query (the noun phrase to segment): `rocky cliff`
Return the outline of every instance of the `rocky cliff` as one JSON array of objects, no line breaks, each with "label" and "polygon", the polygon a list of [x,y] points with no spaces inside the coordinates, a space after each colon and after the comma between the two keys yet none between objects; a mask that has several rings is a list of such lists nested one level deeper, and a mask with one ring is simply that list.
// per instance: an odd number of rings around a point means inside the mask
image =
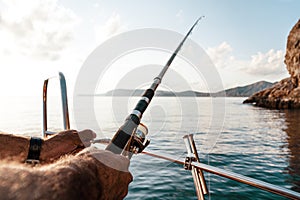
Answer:
[{"label": "rocky cliff", "polygon": [[252,103],[258,106],[264,107],[281,109],[290,108],[300,108],[300,18],[299,20],[290,32],[287,41],[287,45],[285,59],[284,63],[285,63],[288,71],[291,77],[282,80],[270,88],[264,90],[254,94],[242,103]]}]

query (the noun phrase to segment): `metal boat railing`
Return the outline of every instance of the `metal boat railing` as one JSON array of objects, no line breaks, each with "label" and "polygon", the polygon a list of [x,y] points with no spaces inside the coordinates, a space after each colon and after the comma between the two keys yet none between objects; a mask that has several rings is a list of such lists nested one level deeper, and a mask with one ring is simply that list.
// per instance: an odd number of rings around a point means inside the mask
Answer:
[{"label": "metal boat railing", "polygon": [[49,135],[55,134],[55,132],[48,131],[47,122],[47,95],[48,83],[50,79],[54,78],[58,78],[60,83],[61,99],[62,104],[63,122],[64,130],[69,130],[70,128],[69,116],[68,107],[67,92],[66,81],[64,76],[63,73],[59,72],[58,76],[52,77],[45,80],[44,79],[43,90],[43,132],[42,130],[43,137],[47,137]]},{"label": "metal boat railing", "polygon": [[300,193],[281,187],[262,181],[242,175],[209,165],[201,163],[200,162],[192,134],[184,136],[184,139],[188,154],[185,161],[180,160],[173,158],[169,156],[160,155],[148,152],[141,152],[147,155],[158,158],[167,160],[184,166],[184,169],[191,170],[193,177],[195,185],[196,191],[197,196],[199,200],[203,200],[205,194],[209,194],[207,190],[205,190],[206,186],[205,180],[203,175],[202,170],[219,176],[223,177],[245,184],[267,191],[278,195],[292,199],[300,199]]},{"label": "metal boat railing", "polygon": [[[206,184],[205,178],[202,171],[204,171],[223,177],[242,183],[276,194],[285,197],[292,199],[300,199],[300,193],[281,187],[262,181],[242,175],[209,165],[201,163],[199,157],[194,140],[192,133],[183,137],[186,146],[187,152],[187,156],[184,161],[176,159],[171,156],[160,155],[149,152],[142,151],[142,153],[150,156],[170,161],[178,164],[183,165],[186,170],[191,170],[196,190],[196,193],[199,200],[204,200],[206,195],[209,193]],[[59,72],[58,77],[60,81],[61,95],[64,129],[66,130],[70,129],[69,115],[68,108],[67,96],[66,81],[63,73]],[[44,81],[43,92],[43,137],[54,134],[54,132],[47,131],[47,89],[50,78],[49,78]],[[91,142],[94,143],[99,143],[108,144],[111,140],[103,139],[96,139]]]}]

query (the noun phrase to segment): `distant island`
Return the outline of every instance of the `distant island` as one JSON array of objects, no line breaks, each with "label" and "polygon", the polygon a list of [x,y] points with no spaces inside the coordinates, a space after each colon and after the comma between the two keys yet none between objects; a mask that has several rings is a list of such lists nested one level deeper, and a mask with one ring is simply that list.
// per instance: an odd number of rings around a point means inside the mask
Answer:
[{"label": "distant island", "polygon": [[[184,91],[180,92],[164,91],[160,90],[156,91],[156,96],[169,97],[179,96],[184,97],[211,97],[209,96],[216,97],[222,97],[226,95],[226,97],[248,97],[260,91],[270,87],[274,85],[276,83],[272,83],[265,81],[260,81],[249,85],[236,87],[228,89],[224,91],[220,91],[215,93],[211,93],[195,91]],[[125,89],[115,89],[117,90],[112,90],[107,92],[104,94],[97,94],[94,96],[140,96],[143,94],[144,90],[140,89],[135,90]]]}]

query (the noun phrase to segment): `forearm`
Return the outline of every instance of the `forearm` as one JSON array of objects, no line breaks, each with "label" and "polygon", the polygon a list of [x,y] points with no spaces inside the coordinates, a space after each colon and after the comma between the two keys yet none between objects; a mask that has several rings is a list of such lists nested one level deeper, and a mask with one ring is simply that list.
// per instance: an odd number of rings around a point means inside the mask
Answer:
[{"label": "forearm", "polygon": [[132,181],[132,177],[128,170],[129,162],[130,161],[120,155],[116,155],[110,152],[104,151],[94,151],[96,152],[72,156],[70,156],[63,158],[52,164],[39,166],[35,167],[27,166],[5,162],[0,162],[0,197],[3,199],[47,199],[51,200],[58,199],[100,199],[122,199],[126,196],[128,189],[128,184]]},{"label": "forearm", "polygon": [[[39,158],[42,164],[51,162],[56,160],[60,158],[61,156],[69,154],[74,154],[80,151],[86,147],[84,146],[90,146],[90,141],[97,136],[93,131],[89,130],[84,130],[79,132],[75,130],[67,130],[56,134],[49,138],[44,139],[42,143],[40,154]],[[30,138],[28,137],[19,136],[3,133],[0,132],[0,160],[10,160],[18,162],[24,162],[27,158],[29,150]]]},{"label": "forearm", "polygon": [[[1,199],[17,199],[21,200],[30,199],[46,199],[50,200],[63,199],[78,199],[79,197],[84,200],[93,199],[102,199],[103,195],[101,195],[102,187],[96,170],[97,166],[93,160],[84,158],[78,158],[74,156],[70,156],[61,160],[54,164],[51,164],[39,167],[21,166],[23,165],[4,162],[0,162],[0,193]],[[103,182],[101,183],[104,185],[107,183]]]},{"label": "forearm", "polygon": [[28,153],[30,141],[30,138],[28,137],[18,136],[4,133],[0,133],[0,159],[3,160],[12,160],[20,162],[24,162],[26,160]]}]

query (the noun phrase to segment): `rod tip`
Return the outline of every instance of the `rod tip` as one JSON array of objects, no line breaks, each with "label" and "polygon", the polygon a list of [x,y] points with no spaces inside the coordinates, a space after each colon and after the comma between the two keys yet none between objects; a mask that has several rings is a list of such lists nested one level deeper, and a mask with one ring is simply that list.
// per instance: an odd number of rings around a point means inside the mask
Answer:
[{"label": "rod tip", "polygon": [[201,20],[201,19],[205,18],[205,15],[203,15],[199,17],[197,21]]}]

